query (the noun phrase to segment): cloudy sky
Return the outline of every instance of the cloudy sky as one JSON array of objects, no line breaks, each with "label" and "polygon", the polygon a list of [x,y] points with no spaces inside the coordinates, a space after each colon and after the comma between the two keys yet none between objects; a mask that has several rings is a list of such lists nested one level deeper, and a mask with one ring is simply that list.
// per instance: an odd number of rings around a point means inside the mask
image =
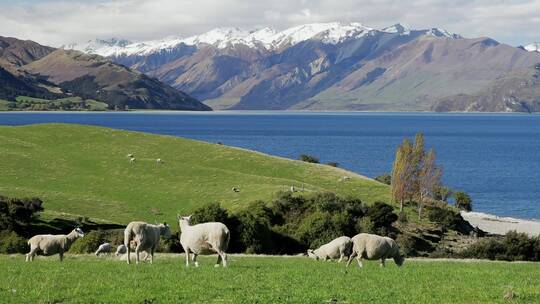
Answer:
[{"label": "cloudy sky", "polygon": [[174,36],[184,37],[222,26],[235,26],[248,29],[269,26],[279,29],[306,23],[338,21],[348,22],[355,21],[374,28],[381,28],[400,22],[415,28],[440,27],[467,37],[488,36],[515,46],[540,40],[540,0],[447,0],[443,1],[429,0],[312,0],[195,0],[108,0],[0,0],[0,36],[11,36],[24,39],[31,39],[41,43],[56,46],[71,42],[80,42],[95,38],[121,37],[136,41]]}]

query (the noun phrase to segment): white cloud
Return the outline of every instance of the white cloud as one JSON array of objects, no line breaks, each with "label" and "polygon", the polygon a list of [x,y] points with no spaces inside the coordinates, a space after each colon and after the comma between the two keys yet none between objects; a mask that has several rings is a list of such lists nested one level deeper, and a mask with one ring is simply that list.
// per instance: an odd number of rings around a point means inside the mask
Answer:
[{"label": "white cloud", "polygon": [[400,22],[410,24],[413,28],[441,27],[468,37],[489,36],[506,43],[516,45],[540,40],[540,0],[515,0],[511,1],[495,0],[455,0],[443,1],[413,0],[409,1],[387,0],[310,0],[284,0],[262,1],[238,0],[198,0],[194,1],[162,0],[126,0],[106,1],[102,0],[84,1],[80,0],[0,1],[0,35],[29,39],[56,46],[73,41],[81,41],[96,38],[120,37],[135,40],[153,39],[168,36],[187,36],[203,32],[218,26],[236,26],[246,28],[270,26],[280,29],[309,22],[356,21],[372,27],[381,28]]}]

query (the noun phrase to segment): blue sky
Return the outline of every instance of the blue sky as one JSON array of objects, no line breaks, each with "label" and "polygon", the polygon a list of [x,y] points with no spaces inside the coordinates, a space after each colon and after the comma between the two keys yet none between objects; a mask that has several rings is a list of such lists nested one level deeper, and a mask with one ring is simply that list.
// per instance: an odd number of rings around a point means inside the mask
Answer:
[{"label": "blue sky", "polygon": [[0,35],[34,40],[44,44],[56,46],[71,42],[79,42],[97,38],[121,37],[136,41],[174,36],[187,36],[200,33],[221,26],[235,26],[248,29],[269,26],[279,29],[306,23],[338,21],[348,22],[353,21],[372,27],[381,28],[397,23],[405,23],[414,28],[439,27],[466,37],[488,36],[502,42],[516,46],[540,40],[540,0],[462,0],[440,1],[418,0],[401,1],[395,0],[275,0],[271,1],[233,0],[198,0],[194,1],[170,0],[117,0],[113,1],[97,0],[90,1],[72,0],[0,0]]}]

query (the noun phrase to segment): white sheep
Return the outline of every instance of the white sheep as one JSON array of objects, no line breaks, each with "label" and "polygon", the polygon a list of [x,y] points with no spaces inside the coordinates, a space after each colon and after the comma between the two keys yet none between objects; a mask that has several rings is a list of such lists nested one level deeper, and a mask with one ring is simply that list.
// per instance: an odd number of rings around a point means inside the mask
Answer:
[{"label": "white sheep", "polygon": [[404,262],[404,256],[400,254],[399,246],[397,244],[393,239],[372,234],[360,233],[355,236],[351,239],[353,244],[352,251],[347,263],[347,267],[351,264],[352,259],[356,257],[359,267],[362,268],[362,259],[373,260],[381,260],[381,267],[385,267],[385,259],[389,258],[393,258],[396,264],[400,267]]},{"label": "white sheep", "polygon": [[26,261],[33,261],[36,254],[48,256],[49,255],[59,254],[60,261],[63,261],[64,252],[68,251],[72,243],[78,238],[84,236],[84,232],[79,228],[76,228],[66,235],[36,235],[28,240],[28,244],[30,247],[30,252],[26,256]]},{"label": "white sheep", "polygon": [[103,253],[110,253],[112,250],[112,245],[109,243],[104,243],[100,245],[99,246],[97,250],[96,249],[95,255],[98,256]]},{"label": "white sheep", "polygon": [[223,267],[227,267],[227,259],[226,250],[227,250],[230,238],[230,231],[223,223],[217,222],[211,222],[203,223],[191,226],[189,223],[191,216],[183,217],[178,215],[178,219],[181,232],[180,242],[185,252],[186,258],[186,267],[189,267],[189,259],[190,253],[194,253],[192,259],[196,267],[198,267],[197,256],[218,253],[218,258],[215,267],[218,267],[221,261]]},{"label": "white sheep", "polygon": [[154,255],[155,250],[159,243],[160,237],[169,238],[171,237],[171,232],[169,227],[166,223],[154,225],[143,222],[130,222],[127,226],[124,232],[124,246],[126,246],[127,252],[127,263],[130,264],[130,241],[133,239],[136,243],[135,254],[136,252],[136,263],[139,264],[139,253],[142,251],[150,252],[151,259],[150,262],[153,263]]},{"label": "white sheep", "polygon": [[[123,261],[127,261],[127,254],[126,256],[127,251],[127,247],[123,244],[122,244],[118,246],[116,251],[115,254],[119,259]],[[142,251],[143,255],[142,259],[144,260],[142,261],[147,261],[150,255],[149,255],[147,251]],[[130,242],[131,249],[135,250],[136,246],[135,242],[133,241]]]},{"label": "white sheep", "polygon": [[157,160],[156,158],[156,164],[159,165],[163,162],[162,161],[159,157]]},{"label": "white sheep", "polygon": [[131,157],[129,160],[130,164],[134,164],[136,160],[134,157]]},{"label": "white sheep", "polygon": [[133,158],[134,156],[134,154],[133,153],[129,153],[128,155],[127,153],[127,158]]},{"label": "white sheep", "polygon": [[331,260],[339,258],[338,263],[341,262],[344,257],[349,257],[351,253],[352,245],[351,238],[346,236],[342,236],[335,239],[328,243],[321,246],[317,249],[314,250],[310,249],[307,252],[308,256],[313,259],[320,260]]}]

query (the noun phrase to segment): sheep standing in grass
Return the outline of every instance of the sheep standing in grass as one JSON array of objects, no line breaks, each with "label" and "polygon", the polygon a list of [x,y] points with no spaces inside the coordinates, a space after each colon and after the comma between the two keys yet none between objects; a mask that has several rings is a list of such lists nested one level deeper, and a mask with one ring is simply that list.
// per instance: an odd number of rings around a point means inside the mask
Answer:
[{"label": "sheep standing in grass", "polygon": [[79,228],[76,228],[66,235],[38,235],[34,236],[28,240],[28,244],[30,247],[30,252],[26,256],[26,261],[33,261],[36,254],[48,256],[49,255],[59,254],[60,261],[63,261],[64,252],[68,251],[72,243],[77,239],[84,236],[84,232]]},{"label": "sheep standing in grass", "polygon": [[136,159],[133,157],[129,158],[130,165],[131,164],[135,164]]},{"label": "sheep standing in grass", "polygon": [[112,245],[109,243],[102,243],[98,248],[95,253],[96,256],[99,256],[100,254],[111,253],[112,249]]},{"label": "sheep standing in grass", "polygon": [[156,158],[156,164],[159,165],[163,162],[162,161],[159,157],[157,160]]},{"label": "sheep standing in grass", "polygon": [[180,242],[185,252],[186,258],[186,267],[189,266],[190,253],[193,253],[193,261],[196,267],[198,267],[197,256],[218,253],[218,258],[215,267],[218,267],[221,261],[223,267],[227,267],[227,257],[226,252],[230,238],[230,231],[223,223],[217,222],[211,222],[203,223],[191,226],[189,223],[191,216],[185,217],[178,216],[179,224],[181,231]]},{"label": "sheep standing in grass", "polygon": [[321,246],[317,249],[314,250],[310,249],[307,252],[308,256],[313,259],[320,260],[331,260],[339,258],[338,263],[341,262],[344,257],[349,257],[351,253],[352,245],[351,238],[346,236],[342,236],[335,239],[328,243]]},{"label": "sheep standing in grass", "polygon": [[130,222],[127,226],[124,232],[124,246],[126,246],[127,252],[127,263],[130,264],[130,241],[133,239],[136,243],[135,253],[137,265],[140,261],[139,254],[142,251],[150,252],[151,259],[150,262],[153,263],[154,255],[155,250],[159,243],[160,237],[169,238],[171,237],[171,232],[169,227],[166,223],[154,225],[143,222]]},{"label": "sheep standing in grass", "polygon": [[356,257],[359,267],[363,267],[361,259],[376,260],[381,259],[381,267],[385,267],[385,259],[389,258],[393,258],[398,267],[402,265],[404,261],[404,256],[400,254],[399,246],[397,244],[392,238],[370,234],[362,233],[355,236],[351,239],[353,244],[352,251],[347,263],[347,267],[351,264],[352,259]]}]

